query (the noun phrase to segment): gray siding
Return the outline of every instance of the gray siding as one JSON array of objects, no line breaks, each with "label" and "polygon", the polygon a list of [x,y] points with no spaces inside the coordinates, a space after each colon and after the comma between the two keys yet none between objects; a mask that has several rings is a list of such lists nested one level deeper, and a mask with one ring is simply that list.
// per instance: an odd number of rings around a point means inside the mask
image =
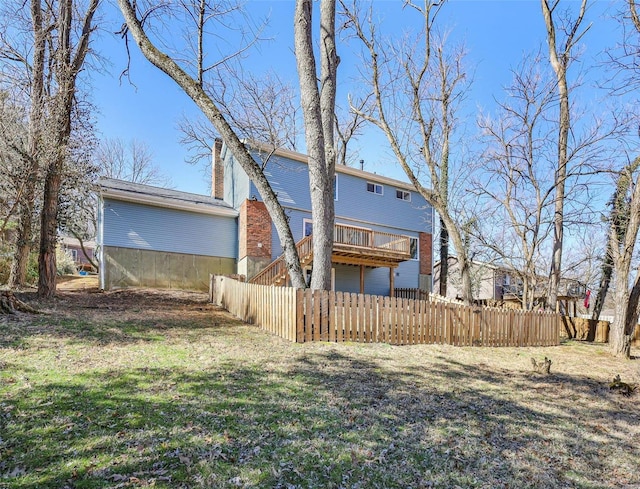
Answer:
[{"label": "gray siding", "polygon": [[103,245],[177,253],[232,258],[237,258],[237,225],[236,218],[210,215],[145,205],[104,198],[103,213]]}]

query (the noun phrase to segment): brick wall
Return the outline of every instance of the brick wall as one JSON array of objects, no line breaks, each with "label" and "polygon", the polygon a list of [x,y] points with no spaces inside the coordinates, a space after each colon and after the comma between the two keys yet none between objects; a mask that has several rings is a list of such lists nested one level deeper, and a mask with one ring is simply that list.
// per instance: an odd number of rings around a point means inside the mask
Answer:
[{"label": "brick wall", "polygon": [[271,258],[271,220],[264,203],[259,201],[249,200],[245,200],[240,208],[239,223],[239,258],[240,260],[246,257],[259,258]]},{"label": "brick wall", "polygon": [[420,270],[420,274],[428,275],[432,275],[432,234],[420,232],[419,235],[419,250]]},{"label": "brick wall", "polygon": [[214,143],[213,153],[212,176],[212,185],[211,187],[212,197],[220,199],[224,199],[224,167],[221,158],[222,140],[216,139]]}]

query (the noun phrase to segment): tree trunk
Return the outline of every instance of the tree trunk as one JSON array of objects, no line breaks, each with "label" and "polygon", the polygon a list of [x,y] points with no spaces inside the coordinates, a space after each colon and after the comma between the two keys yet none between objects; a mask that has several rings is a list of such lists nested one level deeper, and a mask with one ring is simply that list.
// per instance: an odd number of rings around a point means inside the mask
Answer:
[{"label": "tree trunk", "polygon": [[40,167],[39,161],[41,152],[41,132],[44,110],[44,73],[46,42],[46,33],[43,24],[43,16],[40,0],[30,0],[30,12],[34,39],[30,97],[31,105],[29,116],[29,134],[28,153],[29,157],[25,188],[20,198],[20,219],[17,234],[17,243],[10,273],[9,286],[13,288],[25,285],[27,269],[33,231],[33,218],[36,184]]},{"label": "tree trunk", "polygon": [[321,63],[321,90],[318,90],[316,63],[313,49],[312,26],[312,14],[313,4],[311,0],[296,0],[294,28],[295,50],[300,88],[301,103],[305,124],[305,137],[307,145],[313,228],[313,247],[314,253],[311,289],[327,290],[331,289],[331,274],[334,226],[335,217],[334,210],[333,180],[335,173],[335,156],[333,136],[335,109],[335,84],[338,60],[335,50],[335,0],[321,0],[321,19],[322,41],[320,45]]},{"label": "tree trunk", "polygon": [[213,101],[198,83],[172,59],[153,44],[145,33],[132,5],[128,0],[117,0],[128,28],[144,56],[154,65],[174,80],[183,91],[190,97],[216,129],[236,160],[254,183],[273,221],[280,239],[286,264],[292,284],[296,288],[305,288],[306,284],[293,236],[289,227],[288,218],[278,200],[277,196],[270,185],[261,168],[253,158],[242,141],[238,137]]},{"label": "tree trunk", "polygon": [[[16,288],[26,285],[26,275],[30,251],[31,251],[32,227],[32,207],[26,203],[20,204],[20,216],[19,225],[17,231],[16,247],[12,261],[9,279],[9,287]],[[21,198],[33,200],[34,191],[28,192],[29,196],[25,195]]]},{"label": "tree trunk", "polygon": [[440,218],[440,266],[439,289],[439,295],[446,297],[447,293],[447,285],[449,270],[448,261],[449,251],[449,234],[443,220]]},{"label": "tree trunk", "polygon": [[53,135],[54,145],[46,175],[41,216],[41,232],[39,256],[38,296],[47,298],[55,295],[56,287],[56,253],[58,222],[59,201],[63,169],[68,156],[68,144],[72,129],[71,123],[77,78],[82,69],[89,47],[89,41],[93,28],[93,18],[98,6],[99,0],[91,0],[83,17],[81,34],[73,52],[71,37],[75,13],[73,0],[61,0],[57,19],[58,43],[54,64],[57,91],[53,101],[52,113],[54,118]]},{"label": "tree trunk", "polygon": [[16,298],[14,294],[10,291],[0,291],[0,314],[14,314],[18,311],[32,313],[38,313],[38,311]]},{"label": "tree trunk", "polygon": [[[59,198],[61,183],[61,162],[55,160],[47,173],[47,177],[45,181],[44,194],[41,215],[40,247],[39,251],[38,264],[39,277],[38,278],[38,297],[49,298],[55,295],[56,287],[57,269],[56,256]],[[66,143],[64,143],[64,148],[66,148]]]},{"label": "tree trunk", "polygon": [[616,303],[614,320],[611,325],[609,337],[610,350],[614,356],[623,357],[629,359],[631,355],[631,334],[628,334],[625,327],[628,307],[628,294],[626,290],[622,293],[616,293]]}]

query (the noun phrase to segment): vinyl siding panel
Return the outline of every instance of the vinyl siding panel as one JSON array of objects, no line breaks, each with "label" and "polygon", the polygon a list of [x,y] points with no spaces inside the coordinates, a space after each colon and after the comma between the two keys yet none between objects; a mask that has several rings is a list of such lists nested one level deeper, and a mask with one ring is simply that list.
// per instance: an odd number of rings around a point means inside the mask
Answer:
[{"label": "vinyl siding panel", "polygon": [[111,246],[187,254],[233,258],[237,258],[237,224],[235,218],[209,215],[126,202],[112,199],[104,199],[103,208],[103,226],[102,233],[104,246]]},{"label": "vinyl siding panel", "polygon": [[[335,287],[336,291],[356,293],[360,293],[360,270],[358,266],[354,266],[335,264]],[[365,286],[364,294],[379,295],[385,296],[389,294],[389,268],[365,268],[364,284]],[[395,270],[394,284],[396,288],[418,288],[418,261],[408,261],[400,264]]]},{"label": "vinyl siding panel", "polygon": [[258,192],[253,187],[248,176],[237,161],[232,156],[230,151],[225,147],[222,157],[224,162],[224,201],[230,205],[235,209],[239,209],[243,201],[251,196],[251,191],[258,197]]},{"label": "vinyl siding panel", "polygon": [[[346,218],[361,222],[372,223],[397,229],[420,231],[433,233],[433,213],[431,207],[417,192],[411,192],[411,202],[396,198],[396,187],[385,185],[383,195],[375,194],[367,191],[367,179],[338,172],[337,177],[338,190],[335,205],[335,212],[337,219]],[[299,210],[311,210],[308,168],[306,164],[274,156],[267,165],[266,174],[283,207]],[[256,187],[251,182],[249,194],[258,195]]]}]

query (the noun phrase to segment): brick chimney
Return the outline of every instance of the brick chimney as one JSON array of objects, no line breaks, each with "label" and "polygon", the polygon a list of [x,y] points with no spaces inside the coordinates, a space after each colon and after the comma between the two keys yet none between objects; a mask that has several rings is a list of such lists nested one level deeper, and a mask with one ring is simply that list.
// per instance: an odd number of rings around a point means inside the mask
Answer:
[{"label": "brick chimney", "polygon": [[221,157],[221,152],[223,143],[221,139],[216,138],[214,142],[212,160],[212,175],[211,196],[218,199],[224,199],[224,163]]},{"label": "brick chimney", "polygon": [[239,237],[238,272],[250,279],[258,273],[271,262],[272,242],[271,236],[272,228],[272,222],[264,203],[259,201],[246,199],[242,204],[239,211],[238,230]]}]

